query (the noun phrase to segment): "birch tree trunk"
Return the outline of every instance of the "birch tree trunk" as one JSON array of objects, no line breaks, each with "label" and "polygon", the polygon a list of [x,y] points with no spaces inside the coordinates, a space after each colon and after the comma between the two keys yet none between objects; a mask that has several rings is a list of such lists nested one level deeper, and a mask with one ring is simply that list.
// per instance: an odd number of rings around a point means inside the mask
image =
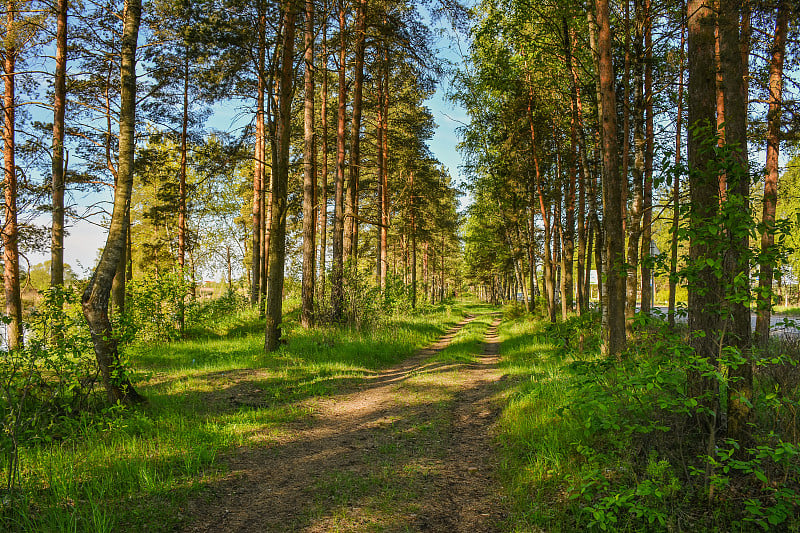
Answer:
[{"label": "birch tree trunk", "polygon": [[123,32],[120,45],[120,62],[121,80],[118,178],[114,196],[114,203],[107,241],[93,275],[82,296],[82,309],[90,329],[99,368],[109,402],[140,402],[144,400],[135,390],[120,364],[117,341],[108,315],[108,307],[112,281],[118,266],[125,254],[127,231],[126,226],[133,182],[133,166],[135,142],[135,122],[136,88],[135,58],[141,12],[141,0],[125,0],[123,12]]}]

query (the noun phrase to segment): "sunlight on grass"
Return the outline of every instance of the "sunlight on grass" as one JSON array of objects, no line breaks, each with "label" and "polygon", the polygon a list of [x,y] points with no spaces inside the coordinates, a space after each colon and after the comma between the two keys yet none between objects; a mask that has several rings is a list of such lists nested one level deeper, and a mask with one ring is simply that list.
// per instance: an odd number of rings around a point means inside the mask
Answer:
[{"label": "sunlight on grass", "polygon": [[503,369],[515,384],[506,392],[507,402],[500,419],[500,438],[504,450],[503,477],[515,504],[515,513],[511,520],[519,530],[558,527],[570,522],[562,516],[556,519],[557,510],[565,504],[563,489],[565,479],[581,465],[580,457],[576,457],[572,444],[579,439],[572,425],[564,422],[560,409],[570,402],[572,374],[565,368],[573,359],[561,355],[558,350],[541,332],[543,323],[528,317],[502,323],[500,330],[502,345]]},{"label": "sunlight on grass", "polygon": [[[22,501],[0,509],[1,523],[6,529],[32,531],[113,531],[131,524],[148,531],[170,531],[183,519],[179,508],[188,497],[225,473],[223,455],[238,446],[266,446],[288,435],[286,425],[309,417],[313,411],[302,400],[342,392],[361,380],[400,361],[431,342],[473,309],[458,305],[432,306],[410,317],[387,320],[374,329],[323,327],[307,330],[290,321],[283,325],[288,343],[272,354],[263,353],[263,324],[251,310],[217,323],[214,332],[194,333],[195,340],[127,348],[138,389],[148,398],[148,405],[135,409],[112,408],[100,418],[87,413],[57,438],[22,451]],[[464,354],[470,351],[471,336],[464,346]],[[431,399],[421,393],[419,402]],[[454,361],[464,355],[452,355]]]}]

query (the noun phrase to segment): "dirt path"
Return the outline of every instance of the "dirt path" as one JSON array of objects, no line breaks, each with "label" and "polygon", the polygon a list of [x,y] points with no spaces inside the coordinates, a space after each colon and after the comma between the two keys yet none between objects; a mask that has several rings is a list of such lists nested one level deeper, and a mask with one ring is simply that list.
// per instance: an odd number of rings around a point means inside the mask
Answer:
[{"label": "dirt path", "polygon": [[506,513],[497,479],[491,427],[498,413],[492,399],[501,376],[497,368],[499,345],[496,335],[498,317],[486,331],[483,353],[475,364],[434,363],[429,360],[447,346],[472,317],[461,322],[436,342],[396,367],[377,374],[355,392],[313,401],[313,419],[293,429],[291,436],[258,448],[243,449],[228,460],[230,475],[210,488],[203,501],[192,502],[187,510],[193,520],[184,531],[201,532],[240,531],[311,532],[344,531],[438,531],[475,533],[497,531]]}]

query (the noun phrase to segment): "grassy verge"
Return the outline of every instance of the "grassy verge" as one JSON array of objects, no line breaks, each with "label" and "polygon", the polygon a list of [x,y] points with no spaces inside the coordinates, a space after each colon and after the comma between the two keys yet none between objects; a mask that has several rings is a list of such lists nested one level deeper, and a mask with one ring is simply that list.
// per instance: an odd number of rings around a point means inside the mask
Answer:
[{"label": "grassy verge", "polygon": [[113,408],[100,417],[87,415],[70,421],[63,433],[21,450],[21,489],[3,500],[0,529],[32,531],[168,531],[182,519],[182,506],[188,497],[222,474],[219,457],[238,446],[263,446],[285,431],[287,425],[309,415],[301,400],[338,392],[379,369],[396,363],[428,344],[474,308],[447,305],[428,308],[410,317],[388,320],[368,331],[326,327],[305,331],[289,320],[283,328],[289,343],[273,354],[263,354],[263,328],[253,315],[245,314],[232,321],[228,332],[213,338],[153,346],[138,346],[129,351],[139,390],[150,400],[146,406],[128,410]]},{"label": "grassy verge", "polygon": [[[714,418],[713,406],[723,413],[727,389],[736,385],[727,372],[741,363],[734,352],[727,353],[726,366],[696,356],[684,340],[657,323],[639,324],[626,352],[618,358],[602,359],[596,348],[596,327],[577,317],[553,326],[523,318],[505,323],[501,329],[503,358],[513,382],[501,420],[501,438],[504,449],[504,479],[516,505],[512,523],[516,531],[799,531],[800,522],[800,448],[797,437],[798,381],[787,376],[796,372],[799,349],[785,343],[774,354],[756,358],[751,422],[745,436],[735,440]],[[712,385],[697,390],[698,375],[716,378]]]},{"label": "grassy verge", "polygon": [[510,521],[515,531],[535,531],[541,528],[547,531],[570,531],[575,524],[569,518],[568,502],[565,498],[564,488],[568,477],[576,471],[579,461],[572,445],[579,437],[574,428],[564,422],[560,409],[569,402],[574,377],[565,369],[576,357],[564,352],[543,330],[544,322],[523,317],[503,322],[500,328],[501,351],[504,369],[512,384],[508,392],[508,399],[500,420],[500,433],[504,456],[502,476],[514,502],[514,513]]}]

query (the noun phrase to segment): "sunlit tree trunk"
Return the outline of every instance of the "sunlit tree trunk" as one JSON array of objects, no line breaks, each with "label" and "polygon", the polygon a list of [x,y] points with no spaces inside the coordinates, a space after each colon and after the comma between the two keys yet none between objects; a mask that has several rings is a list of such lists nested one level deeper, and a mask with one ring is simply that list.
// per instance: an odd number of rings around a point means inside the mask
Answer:
[{"label": "sunlit tree trunk", "polygon": [[605,239],[604,254],[608,267],[606,275],[607,308],[604,312],[608,314],[607,325],[603,341],[603,352],[608,355],[620,354],[626,347],[625,324],[625,279],[623,218],[619,208],[622,203],[623,180],[619,173],[617,141],[617,120],[616,113],[615,80],[612,61],[612,39],[610,27],[608,0],[597,0],[597,43],[602,114],[602,134],[604,178],[603,182],[604,202],[603,231]]},{"label": "sunlit tree trunk", "polygon": [[[711,0],[689,0],[687,4],[688,54],[688,153],[690,196],[691,201],[690,226],[696,231],[707,225],[718,214],[719,200],[719,181],[713,160],[713,154],[706,145],[716,129],[716,102],[715,17]],[[709,250],[706,241],[693,235],[690,239],[690,262],[698,267],[689,282],[688,325],[690,333],[699,332],[692,341],[698,355],[715,361],[718,349],[719,311],[719,281],[713,268],[705,263]],[[707,384],[694,378],[694,386],[704,390]]]},{"label": "sunlit tree trunk", "polygon": [[642,0],[634,0],[633,78],[633,106],[631,110],[634,127],[634,163],[631,174],[632,194],[627,230],[628,242],[626,261],[628,265],[626,284],[627,293],[626,312],[626,335],[632,335],[632,324],[636,309],[638,288],[638,271],[640,251],[639,247],[642,230],[641,224],[644,206],[645,150],[646,149],[645,132],[644,66],[645,60],[644,39],[646,14]]},{"label": "sunlit tree trunk", "polygon": [[337,140],[337,149],[336,172],[334,190],[334,213],[333,244],[331,283],[331,303],[333,320],[338,321],[342,319],[344,300],[343,275],[344,271],[344,199],[345,143],[346,100],[347,96],[346,75],[346,43],[345,36],[346,14],[343,0],[339,0],[338,5],[340,40],[338,83]]},{"label": "sunlit tree trunk", "polygon": [[[677,285],[678,241],[678,233],[680,217],[680,173],[674,172],[672,187],[672,224],[670,248],[670,265],[668,307],[668,323],[671,327],[675,326],[676,291]],[[675,149],[675,164],[676,170],[681,162],[682,130],[683,119],[684,69],[682,65],[679,72],[677,105]],[[680,53],[680,65],[684,64],[685,36],[685,24],[681,24]]]},{"label": "sunlit tree trunk", "polygon": [[[325,301],[326,292],[326,267],[328,212],[327,213],[328,192],[328,71],[327,20],[322,20],[322,60],[320,61],[322,77],[321,111],[320,110],[322,135],[321,150],[322,161],[320,190],[319,213],[319,283],[318,287],[319,293],[319,302]],[[328,5],[327,0],[323,4],[323,12],[327,14]]]},{"label": "sunlit tree trunk", "polygon": [[114,197],[114,204],[106,244],[94,273],[82,296],[82,308],[90,330],[103,383],[110,402],[136,402],[144,400],[135,390],[120,366],[118,343],[108,316],[108,306],[112,281],[118,265],[123,258],[126,245],[126,220],[132,191],[135,138],[136,77],[135,58],[141,10],[141,0],[125,0],[123,14],[123,30],[120,47],[121,92],[120,96],[118,177]]},{"label": "sunlit tree trunk", "polygon": [[640,252],[641,276],[641,310],[648,314],[653,306],[652,297],[652,277],[649,265],[650,250],[652,239],[652,207],[653,185],[654,133],[653,101],[652,28],[652,21],[651,0],[644,0],[645,22],[644,98],[645,102],[645,144],[644,165],[645,169],[643,198],[642,233]]},{"label": "sunlit tree trunk", "polygon": [[262,279],[262,240],[264,219],[263,206],[264,187],[265,131],[264,115],[265,109],[265,82],[266,26],[266,16],[262,3],[259,3],[259,19],[257,28],[258,38],[257,76],[258,80],[256,100],[256,128],[253,173],[252,241],[251,250],[251,304],[255,306],[259,302]]},{"label": "sunlit tree trunk", "polygon": [[782,114],[782,78],[790,9],[788,0],[781,0],[778,5],[775,30],[769,66],[769,108],[767,116],[767,135],[766,172],[762,210],[762,220],[764,227],[761,237],[761,256],[765,259],[760,263],[756,331],[757,342],[763,347],[767,344],[769,337],[772,302],[773,273],[775,268],[774,249],[774,226],[778,196],[777,189],[780,169],[779,165],[780,133]]},{"label": "sunlit tree trunk", "polygon": [[355,29],[356,37],[354,60],[353,91],[351,133],[351,144],[346,202],[347,201],[345,226],[344,249],[344,255],[355,265],[358,255],[359,215],[359,197],[361,157],[360,146],[364,73],[364,60],[366,41],[366,0],[359,0],[356,15],[356,25]]},{"label": "sunlit tree trunk", "polygon": [[52,178],[52,202],[53,206],[52,217],[51,248],[51,287],[62,286],[64,281],[64,232],[65,212],[64,208],[65,176],[66,171],[64,146],[65,130],[67,45],[67,30],[68,0],[58,0],[56,4],[56,64],[54,84],[54,112],[53,135]]},{"label": "sunlit tree trunk", "polygon": [[315,272],[316,228],[316,175],[314,121],[314,100],[315,96],[314,85],[314,5],[313,0],[305,0],[305,51],[304,56],[305,72],[304,89],[305,93],[304,114],[304,173],[303,188],[304,192],[303,203],[303,269],[301,323],[303,327],[308,328],[313,324]]},{"label": "sunlit tree trunk", "polygon": [[381,215],[380,238],[381,258],[382,256],[380,288],[385,292],[388,269],[388,233],[390,221],[390,203],[388,179],[389,175],[388,159],[389,155],[389,134],[388,130],[389,114],[389,78],[390,70],[388,52],[385,48],[383,52],[382,77],[383,81],[382,85],[383,91],[381,100],[379,104],[382,110],[382,133],[381,137],[382,145],[381,193],[380,202]]},{"label": "sunlit tree trunk", "polygon": [[4,175],[5,221],[2,231],[4,270],[5,311],[10,320],[7,329],[7,343],[9,350],[21,347],[23,342],[22,311],[20,294],[17,209],[17,170],[15,160],[15,135],[16,121],[15,112],[16,108],[15,89],[16,80],[15,71],[18,52],[13,41],[16,7],[14,2],[7,2],[6,33],[10,36],[3,52],[4,82],[4,98],[3,102],[4,124],[3,134],[4,150]]},{"label": "sunlit tree trunk", "polygon": [[285,260],[287,203],[288,193],[289,153],[291,137],[291,107],[294,85],[294,64],[295,24],[297,13],[296,0],[289,0],[285,8],[279,83],[276,123],[277,157],[273,162],[271,189],[272,196],[267,296],[266,300],[265,351],[270,352],[276,350],[280,344]]}]

